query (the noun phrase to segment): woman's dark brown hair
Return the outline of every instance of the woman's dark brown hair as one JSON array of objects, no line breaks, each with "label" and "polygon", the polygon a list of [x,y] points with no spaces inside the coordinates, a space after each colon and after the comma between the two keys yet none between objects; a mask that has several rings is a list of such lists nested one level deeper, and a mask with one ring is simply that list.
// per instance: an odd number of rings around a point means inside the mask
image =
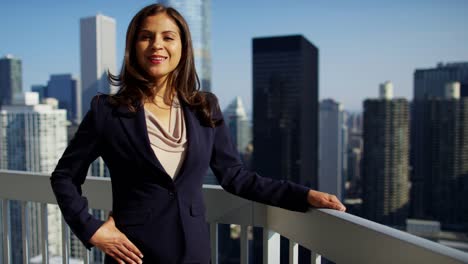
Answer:
[{"label": "woman's dark brown hair", "polygon": [[110,97],[110,103],[115,106],[123,105],[128,107],[130,111],[136,112],[137,108],[142,106],[145,99],[154,97],[156,92],[153,88],[155,84],[152,79],[138,64],[135,47],[138,35],[138,31],[147,17],[162,13],[167,14],[177,25],[180,31],[182,46],[182,52],[180,61],[176,68],[168,75],[167,84],[169,91],[177,91],[180,100],[191,108],[195,110],[202,124],[213,127],[220,121],[215,121],[212,115],[214,110],[219,107],[214,95],[208,92],[204,92],[200,91],[200,82],[195,68],[193,47],[188,24],[178,11],[173,8],[158,4],[152,4],[141,9],[132,19],[127,30],[124,60],[119,76],[108,73],[109,84],[119,87],[118,92]]}]

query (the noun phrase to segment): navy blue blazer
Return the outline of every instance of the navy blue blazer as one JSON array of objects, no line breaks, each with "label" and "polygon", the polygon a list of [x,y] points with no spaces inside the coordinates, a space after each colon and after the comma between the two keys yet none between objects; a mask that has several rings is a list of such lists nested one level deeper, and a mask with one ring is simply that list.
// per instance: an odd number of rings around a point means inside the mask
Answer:
[{"label": "navy blue blazer", "polygon": [[[244,168],[224,122],[214,128],[202,125],[195,111],[182,104],[186,124],[188,144],[186,155],[180,170],[174,180],[167,174],[155,155],[150,145],[143,108],[139,107],[136,112],[131,112],[125,107],[114,107],[109,104],[107,95],[99,95],[92,98],[91,107],[64,153],[51,177],[51,184],[64,217],[71,229],[87,248],[93,247],[88,241],[103,222],[89,214],[87,199],[82,196],[81,186],[85,180],[89,166],[97,157],[101,156],[109,169],[112,183],[113,215],[116,225],[143,253],[145,263],[210,263],[209,231],[205,219],[205,208],[202,192],[203,180],[210,165],[222,187],[229,192],[248,199],[292,210],[305,212],[309,207],[307,200],[308,188],[288,181],[280,181],[262,177]],[[222,120],[221,112],[217,106],[213,113],[214,119]],[[211,100],[217,105],[214,95]]]}]

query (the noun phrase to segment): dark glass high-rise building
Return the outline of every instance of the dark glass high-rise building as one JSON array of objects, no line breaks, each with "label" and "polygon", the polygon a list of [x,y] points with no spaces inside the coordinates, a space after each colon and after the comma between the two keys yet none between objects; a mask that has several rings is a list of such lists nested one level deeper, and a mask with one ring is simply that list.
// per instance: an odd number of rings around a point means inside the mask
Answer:
[{"label": "dark glass high-rise building", "polygon": [[316,187],[318,170],[318,49],[301,35],[259,38],[253,39],[253,115],[254,123],[253,127],[254,143],[253,165],[255,170],[261,175],[278,179],[285,179],[310,186]]},{"label": "dark glass high-rise building", "polygon": [[11,55],[7,55],[0,59],[0,109],[2,105],[8,105],[12,104],[15,94],[20,94],[22,91],[22,65],[21,60],[15,58]]},{"label": "dark glass high-rise building", "polygon": [[79,88],[79,84],[78,79],[74,78],[71,74],[55,74],[50,76],[50,80],[48,82],[47,91],[45,94],[46,97],[52,97],[57,99],[59,103],[59,109],[67,109],[67,119],[71,121],[77,121],[82,119],[79,115],[81,112],[81,91]]},{"label": "dark glass high-rise building", "polygon": [[[269,37],[253,39],[253,141],[254,145],[253,160],[253,167],[260,175],[277,179],[285,179],[317,188],[318,159],[318,49],[301,35]],[[261,253],[261,243],[255,242],[254,263],[260,263]],[[282,238],[281,263],[286,263],[288,248]],[[305,259],[300,249],[300,264]],[[255,239],[259,238],[258,229],[254,235]]]},{"label": "dark glass high-rise building", "polygon": [[431,201],[432,193],[430,179],[434,168],[432,165],[431,146],[432,136],[429,134],[431,121],[427,108],[428,100],[438,98],[444,98],[445,94],[445,84],[452,82],[458,82],[461,84],[460,89],[460,94],[462,98],[468,96],[468,62],[461,62],[459,63],[449,63],[445,64],[439,63],[436,68],[422,69],[417,69],[414,73],[414,99],[412,104],[411,119],[411,165],[412,169],[411,178],[412,185],[411,190],[411,217],[416,218],[427,218],[431,215],[430,211],[432,207]]},{"label": "dark glass high-rise building", "polygon": [[468,230],[468,205],[460,201],[466,200],[468,192],[468,97],[460,97],[460,83],[454,82],[446,85],[446,95],[442,97],[433,98],[425,100],[423,105],[424,115],[425,140],[427,152],[424,157],[428,162],[426,165],[426,175],[424,175],[424,200],[425,204],[424,213],[424,218],[434,220],[441,222],[443,229],[458,231],[464,231]]},{"label": "dark glass high-rise building", "polygon": [[[364,101],[364,126],[363,133],[364,145],[362,165],[363,181],[363,212],[365,218],[387,225],[396,226],[403,226],[408,215],[409,199],[409,102],[405,99],[392,99],[391,96],[382,96],[378,99],[368,99]],[[388,82],[380,86],[388,89],[392,84]]]},{"label": "dark glass high-rise building", "polygon": [[39,101],[42,102],[42,101],[46,96],[47,98],[47,86],[45,85],[40,84],[36,84],[31,86],[31,91],[33,92],[37,92],[39,95]]}]

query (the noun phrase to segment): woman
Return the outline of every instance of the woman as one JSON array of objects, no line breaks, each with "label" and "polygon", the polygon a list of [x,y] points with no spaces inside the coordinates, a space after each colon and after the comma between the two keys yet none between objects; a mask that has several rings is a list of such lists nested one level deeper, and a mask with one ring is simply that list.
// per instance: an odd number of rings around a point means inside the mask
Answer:
[{"label": "woman", "polygon": [[[51,177],[52,186],[65,219],[72,230],[87,248],[94,246],[105,252],[107,263],[165,263],[210,263],[209,235],[205,221],[205,209],[202,196],[203,178],[210,166],[224,189],[245,198],[297,211],[306,211],[309,206],[331,208],[344,211],[344,206],[332,195],[315,191],[288,181],[276,181],[245,170],[231,141],[215,96],[209,93],[199,91],[199,82],[195,70],[192,43],[187,24],[181,15],[174,9],[155,4],[143,8],[132,20],[127,31],[125,57],[120,75],[110,77],[112,83],[120,87],[118,93],[112,96],[100,95],[93,98],[90,109],[84,118],[75,136],[64,153]],[[81,188],[89,166],[98,156],[102,156],[108,167],[112,178],[113,213],[106,222],[98,220],[88,213],[87,199],[81,195]]]}]

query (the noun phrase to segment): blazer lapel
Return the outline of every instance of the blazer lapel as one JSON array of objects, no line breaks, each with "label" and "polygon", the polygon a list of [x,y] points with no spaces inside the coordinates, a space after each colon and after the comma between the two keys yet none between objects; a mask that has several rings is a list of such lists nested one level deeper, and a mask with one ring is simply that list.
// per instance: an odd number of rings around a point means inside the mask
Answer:
[{"label": "blazer lapel", "polygon": [[175,178],[175,182],[178,182],[183,176],[187,168],[193,167],[196,159],[196,155],[197,151],[196,148],[198,145],[198,140],[197,125],[198,121],[195,115],[189,107],[185,103],[181,103],[183,111],[185,121],[185,125],[187,136],[187,141],[186,154],[184,160],[180,169],[178,173]]},{"label": "blazer lapel", "polygon": [[170,177],[165,170],[157,158],[152,149],[150,143],[146,123],[144,109],[143,107],[138,107],[137,112],[132,112],[125,106],[119,106],[116,110],[119,116],[119,118],[128,135],[129,140],[134,144],[135,148],[143,157],[145,159],[170,178]]}]

